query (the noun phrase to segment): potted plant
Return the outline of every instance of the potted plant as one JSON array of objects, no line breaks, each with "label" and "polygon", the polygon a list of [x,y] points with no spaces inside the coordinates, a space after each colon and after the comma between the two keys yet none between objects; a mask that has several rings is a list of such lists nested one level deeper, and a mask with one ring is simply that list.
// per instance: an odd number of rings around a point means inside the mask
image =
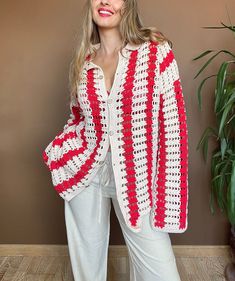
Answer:
[{"label": "potted plant", "polygon": [[[227,50],[221,50],[217,51],[211,50],[207,50],[193,59],[193,61],[201,59],[211,54],[210,58],[205,62],[194,78],[195,80],[207,67],[207,66],[221,54],[224,53],[228,58],[220,64],[220,66],[216,74],[208,76],[201,81],[197,90],[198,102],[201,111],[201,92],[206,82],[209,79],[215,78],[214,112],[216,120],[216,124],[214,127],[208,126],[204,131],[197,146],[197,150],[202,149],[204,160],[207,161],[208,141],[210,139],[214,139],[217,147],[212,151],[211,162],[211,179],[210,208],[213,215],[215,212],[214,206],[215,200],[220,210],[225,213],[231,225],[230,240],[232,263],[228,264],[225,269],[225,278],[230,281],[235,281],[235,54]],[[235,26],[232,25],[228,26],[221,22],[222,27],[203,27],[210,29],[225,29],[230,31],[234,37],[235,35]]]}]

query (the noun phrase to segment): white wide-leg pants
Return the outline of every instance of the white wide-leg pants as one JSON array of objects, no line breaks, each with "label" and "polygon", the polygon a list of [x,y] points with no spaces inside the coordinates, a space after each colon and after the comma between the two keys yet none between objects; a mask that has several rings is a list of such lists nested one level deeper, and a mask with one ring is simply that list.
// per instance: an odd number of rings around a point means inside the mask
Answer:
[{"label": "white wide-leg pants", "polygon": [[79,194],[69,201],[65,201],[65,219],[69,252],[72,269],[75,281],[107,281],[107,264],[110,229],[110,219],[111,199],[113,204],[115,212],[121,227],[129,255],[130,267],[130,281],[180,281],[180,277],[178,272],[175,258],[172,247],[170,238],[168,233],[154,230],[151,228],[148,214],[143,217],[142,231],[137,233],[130,230],[126,225],[117,200],[116,195],[114,176],[111,163],[111,152],[108,152],[104,163],[100,168],[89,186]]}]

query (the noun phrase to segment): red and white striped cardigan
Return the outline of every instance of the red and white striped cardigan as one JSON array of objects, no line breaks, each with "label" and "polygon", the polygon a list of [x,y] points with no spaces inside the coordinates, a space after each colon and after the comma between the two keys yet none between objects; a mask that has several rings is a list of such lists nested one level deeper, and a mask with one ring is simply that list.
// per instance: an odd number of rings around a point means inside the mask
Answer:
[{"label": "red and white striped cardigan", "polygon": [[[100,67],[92,63],[90,54],[88,52],[82,71],[82,78],[77,89],[77,99],[70,102],[70,117],[63,129],[48,145],[43,152],[43,158],[51,173],[54,188],[62,198],[68,201],[87,188],[104,160],[109,147],[111,147],[112,162],[115,179],[118,201],[127,225],[132,231],[137,232],[141,230],[141,217],[150,212],[151,227],[155,230],[172,233],[183,233],[188,227],[188,135],[186,119],[186,113],[178,67],[172,50],[168,42],[160,43],[147,41],[138,45],[127,44],[123,49],[123,53],[119,52],[119,59],[112,89],[108,96],[105,86],[104,73]],[[99,43],[94,46],[99,48]]]}]

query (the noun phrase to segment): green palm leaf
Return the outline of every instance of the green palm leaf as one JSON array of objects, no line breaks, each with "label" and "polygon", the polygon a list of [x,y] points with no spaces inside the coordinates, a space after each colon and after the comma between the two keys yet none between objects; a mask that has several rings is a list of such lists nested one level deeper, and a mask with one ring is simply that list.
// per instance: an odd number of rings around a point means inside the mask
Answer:
[{"label": "green palm leaf", "polygon": [[234,159],[232,166],[232,168],[231,181],[229,185],[227,194],[228,208],[228,217],[230,221],[231,224],[235,224],[235,161]]}]

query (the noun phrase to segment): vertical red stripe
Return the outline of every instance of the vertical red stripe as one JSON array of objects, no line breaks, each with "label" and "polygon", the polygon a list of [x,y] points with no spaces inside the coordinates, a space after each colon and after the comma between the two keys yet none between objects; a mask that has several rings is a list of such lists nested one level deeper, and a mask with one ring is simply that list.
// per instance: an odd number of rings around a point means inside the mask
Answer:
[{"label": "vertical red stripe", "polygon": [[154,82],[157,60],[157,43],[153,42],[152,41],[149,45],[149,52],[147,66],[148,64],[147,88],[146,113],[146,144],[147,150],[146,148],[147,157],[146,155],[147,163],[147,174],[148,174],[147,178],[148,184],[147,182],[150,204],[151,209],[153,204],[152,193],[152,171],[153,165],[152,167],[153,159],[153,144],[152,140],[153,116],[152,112],[153,108],[153,98],[154,88],[155,80]]},{"label": "vertical red stripe", "polygon": [[[127,170],[128,177],[126,178],[127,182],[126,186],[128,190],[128,206],[130,210],[130,219],[131,225],[136,226],[137,221],[139,217],[139,211],[137,202],[136,185],[135,168],[133,158],[134,160],[133,145],[133,138],[131,128],[132,130],[132,119],[131,115],[132,111],[133,95],[134,80],[135,78],[137,57],[139,52],[136,50],[132,51],[130,57],[126,74],[126,78],[125,80],[122,100],[123,102],[122,109],[123,107],[122,119],[123,117],[123,139],[122,137],[123,143],[123,147],[124,151],[123,153]],[[129,177],[131,174],[131,178]]]},{"label": "vertical red stripe", "polygon": [[102,140],[103,132],[102,126],[101,119],[100,101],[99,101],[96,87],[94,85],[94,69],[95,68],[91,69],[91,74],[88,74],[87,80],[90,81],[91,79],[91,83],[88,83],[87,88],[88,98],[87,96],[88,101],[90,101],[91,112],[91,116],[93,116],[94,128],[95,135],[96,137],[97,143],[94,150],[91,154],[90,156],[81,168],[81,170],[85,170],[86,174],[91,169],[91,165],[94,163],[96,155],[98,154],[98,149],[100,148],[100,144]]},{"label": "vertical red stripe", "polygon": [[158,152],[158,157],[159,157],[158,161],[157,182],[157,189],[158,191],[156,199],[155,222],[155,226],[163,228],[165,224],[164,220],[166,215],[165,214],[166,207],[165,204],[165,198],[166,194],[165,194],[166,172],[166,136],[164,120],[163,106],[163,102],[164,102],[162,94],[160,94],[159,115],[159,131]]},{"label": "vertical red stripe", "polygon": [[180,224],[179,228],[183,230],[186,226],[186,222],[187,214],[186,214],[188,198],[187,190],[188,188],[187,184],[188,164],[188,143],[186,115],[184,102],[181,84],[179,79],[174,82],[174,89],[176,96],[178,112],[179,119],[180,139],[180,168],[181,166],[180,172],[181,176],[180,177],[180,204],[181,202],[180,209]]}]

